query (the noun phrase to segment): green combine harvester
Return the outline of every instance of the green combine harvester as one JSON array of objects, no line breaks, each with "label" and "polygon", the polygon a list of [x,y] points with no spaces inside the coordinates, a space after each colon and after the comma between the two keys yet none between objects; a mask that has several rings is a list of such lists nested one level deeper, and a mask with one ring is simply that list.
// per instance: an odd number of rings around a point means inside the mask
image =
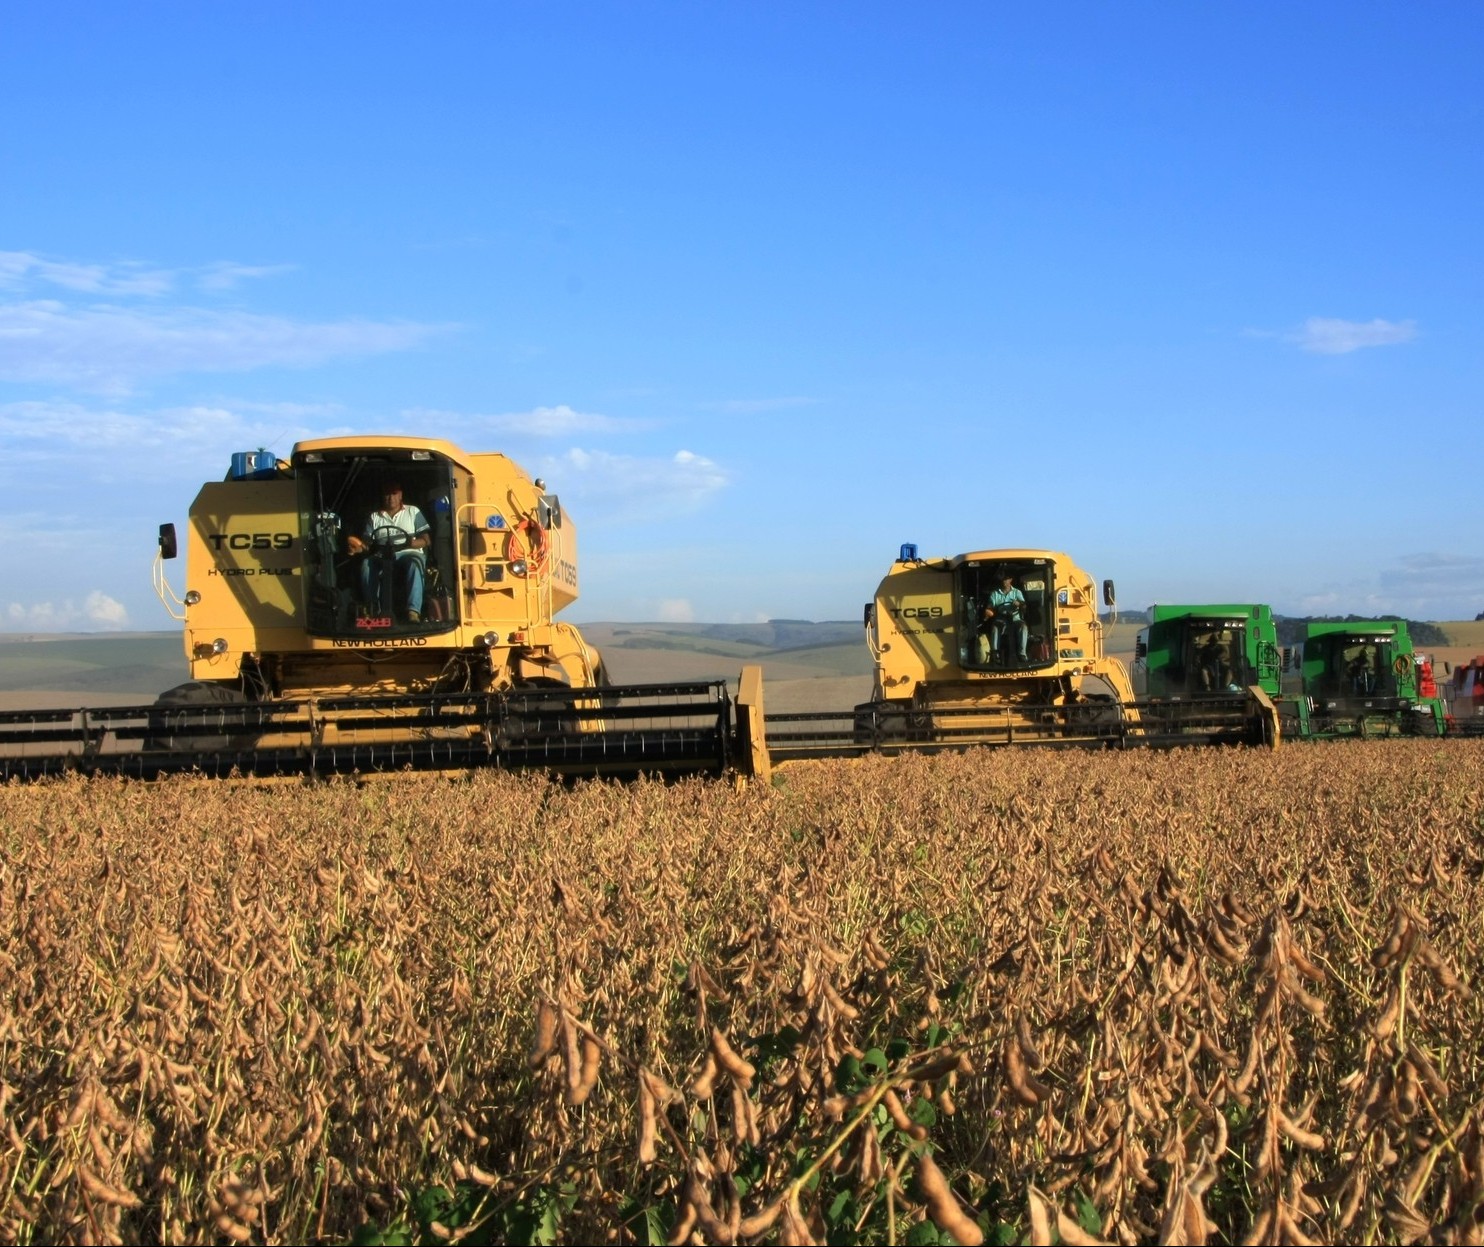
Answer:
[{"label": "green combine harvester", "polygon": [[1254,604],[1209,604],[1201,605],[1152,605],[1149,624],[1136,642],[1135,675],[1147,703],[1169,707],[1165,720],[1237,743],[1267,743],[1272,730],[1271,707],[1279,700],[1285,655],[1279,650],[1271,607]]},{"label": "green combine harvester", "polygon": [[1447,732],[1446,710],[1428,663],[1416,653],[1404,620],[1343,621],[1339,622],[1310,622],[1297,663],[1301,686],[1299,694],[1285,698],[1280,705],[1285,721],[1292,720],[1297,734],[1305,740],[1405,735],[1442,736]]}]

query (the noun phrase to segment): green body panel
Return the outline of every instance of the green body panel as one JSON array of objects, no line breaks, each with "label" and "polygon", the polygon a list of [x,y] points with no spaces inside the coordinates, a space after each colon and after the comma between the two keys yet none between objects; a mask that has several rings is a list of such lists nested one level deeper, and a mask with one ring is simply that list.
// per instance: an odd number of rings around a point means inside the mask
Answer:
[{"label": "green body panel", "polygon": [[1443,735],[1446,729],[1445,706],[1435,687],[1425,690],[1422,667],[1404,621],[1396,620],[1341,621],[1309,623],[1299,664],[1302,694],[1294,700],[1301,734],[1313,738],[1395,735]]},{"label": "green body panel", "polygon": [[[1183,604],[1152,606],[1141,654],[1147,696],[1167,698],[1232,694],[1256,685],[1275,701],[1280,696],[1283,662],[1271,608],[1263,604]],[[1215,650],[1207,650],[1213,637]]]}]

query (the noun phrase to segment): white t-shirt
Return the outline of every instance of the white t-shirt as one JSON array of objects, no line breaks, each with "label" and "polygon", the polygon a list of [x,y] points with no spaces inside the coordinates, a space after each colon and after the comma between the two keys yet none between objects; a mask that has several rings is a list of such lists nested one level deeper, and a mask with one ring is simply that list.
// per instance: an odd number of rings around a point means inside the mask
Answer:
[{"label": "white t-shirt", "polygon": [[[406,534],[409,539],[430,533],[430,525],[417,507],[405,503],[394,515],[380,510],[372,513],[367,522],[364,539],[369,546],[375,547],[377,543],[377,531],[393,527]],[[397,550],[397,557],[410,556],[422,557],[425,551],[405,546]]]}]

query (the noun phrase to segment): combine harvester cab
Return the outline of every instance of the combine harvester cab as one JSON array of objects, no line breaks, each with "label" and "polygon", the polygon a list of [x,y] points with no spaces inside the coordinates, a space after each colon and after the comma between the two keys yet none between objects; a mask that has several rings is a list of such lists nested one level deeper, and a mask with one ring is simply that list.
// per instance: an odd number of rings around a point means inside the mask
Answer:
[{"label": "combine harvester cab", "polygon": [[1318,622],[1308,623],[1300,663],[1302,692],[1282,704],[1285,720],[1292,719],[1295,732],[1306,740],[1404,735],[1441,736],[1447,731],[1447,716],[1428,661],[1415,651],[1405,622],[1397,620]]},{"label": "combine harvester cab", "polygon": [[1182,737],[1196,743],[1277,744],[1281,734],[1277,704],[1287,657],[1279,648],[1272,608],[1263,604],[1213,604],[1209,605],[1154,605],[1149,610],[1149,622],[1136,643],[1135,668],[1142,676],[1141,720],[1148,735],[1166,738],[1160,743],[1180,743]]},{"label": "combine harvester cab", "polygon": [[440,439],[375,436],[300,442],[286,461],[262,451],[234,454],[226,480],[205,484],[192,505],[184,540],[185,590],[177,596],[164,570],[179,550],[174,525],[161,526],[155,588],[182,628],[190,679],[148,707],[8,713],[0,717],[0,774],[30,776],[68,769],[152,776],[163,772],[322,773],[480,766],[541,767],[568,774],[721,771],[731,750],[731,708],[725,681],[610,687],[599,656],[573,626],[555,618],[579,597],[576,528],[556,497],[501,453],[468,454]]},{"label": "combine harvester cab", "polygon": [[[919,558],[915,545],[904,545],[864,613],[867,641],[876,664],[872,700],[842,713],[766,715],[768,751],[774,763],[807,757],[992,745],[1108,746],[1138,743],[1141,731],[1126,667],[1105,654],[1096,583],[1064,553],[1031,549],[997,549],[933,559]],[[1113,582],[1103,582],[1103,603],[1114,605]]]}]

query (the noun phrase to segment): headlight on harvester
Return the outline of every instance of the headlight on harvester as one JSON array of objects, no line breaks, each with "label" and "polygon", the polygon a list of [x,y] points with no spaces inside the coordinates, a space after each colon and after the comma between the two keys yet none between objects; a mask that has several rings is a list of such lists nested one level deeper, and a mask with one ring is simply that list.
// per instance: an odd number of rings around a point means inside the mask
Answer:
[{"label": "headlight on harvester", "polygon": [[476,636],[475,641],[476,645],[486,648],[493,648],[499,644],[499,634],[492,631]]},{"label": "headlight on harvester", "polygon": [[218,637],[211,644],[211,651],[213,655],[220,655],[226,653],[228,649],[228,642],[223,638]]},{"label": "headlight on harvester", "polygon": [[190,606],[196,605],[200,602],[201,598],[199,591],[193,590],[188,590],[183,599],[185,605]]},{"label": "headlight on harvester", "polygon": [[509,566],[510,570],[513,575],[524,577],[527,573],[527,562],[523,559],[517,559],[510,561]]}]

